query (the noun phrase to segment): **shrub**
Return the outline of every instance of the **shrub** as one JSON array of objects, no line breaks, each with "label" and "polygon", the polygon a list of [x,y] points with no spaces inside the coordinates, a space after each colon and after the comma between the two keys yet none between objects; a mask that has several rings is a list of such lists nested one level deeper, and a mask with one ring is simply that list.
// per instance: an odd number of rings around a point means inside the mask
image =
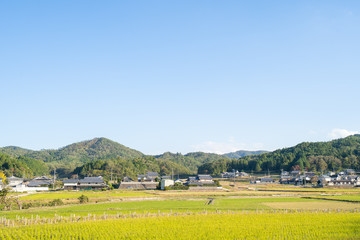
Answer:
[{"label": "shrub", "polygon": [[89,202],[89,198],[85,195],[81,195],[78,199],[79,199],[80,204],[86,203]]},{"label": "shrub", "polygon": [[64,202],[60,199],[55,199],[47,204],[49,205],[47,206],[59,206],[64,205]]}]

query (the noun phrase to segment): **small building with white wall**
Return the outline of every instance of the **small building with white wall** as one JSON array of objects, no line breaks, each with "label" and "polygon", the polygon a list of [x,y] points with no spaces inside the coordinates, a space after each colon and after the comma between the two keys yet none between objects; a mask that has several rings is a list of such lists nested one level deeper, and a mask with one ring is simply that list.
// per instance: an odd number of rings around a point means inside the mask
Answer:
[{"label": "small building with white wall", "polygon": [[172,186],[174,185],[174,180],[170,179],[162,179],[161,182],[161,190],[165,190],[165,187]]}]

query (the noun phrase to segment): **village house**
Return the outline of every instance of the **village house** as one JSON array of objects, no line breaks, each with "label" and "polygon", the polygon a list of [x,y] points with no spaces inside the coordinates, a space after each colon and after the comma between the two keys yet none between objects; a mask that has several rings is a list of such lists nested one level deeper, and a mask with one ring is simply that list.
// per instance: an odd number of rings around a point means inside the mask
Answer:
[{"label": "village house", "polygon": [[209,175],[202,174],[198,174],[195,178],[194,176],[188,178],[186,185],[191,186],[198,186],[211,185],[215,185],[215,182],[214,182],[212,177]]},{"label": "village house", "polygon": [[273,178],[269,177],[265,177],[260,179],[260,183],[268,184],[275,183],[275,180]]},{"label": "village house", "polygon": [[64,190],[78,190],[79,180],[80,179],[65,179],[64,178],[63,183]]},{"label": "village house", "polygon": [[158,188],[159,184],[160,183],[154,180],[157,178],[158,178],[158,174],[154,172],[149,172],[145,175],[138,175],[137,177],[138,181],[137,182],[133,181],[130,177],[124,177],[120,184],[118,189],[124,189],[143,190],[154,190]]},{"label": "village house", "polygon": [[10,176],[12,177],[9,177],[6,179],[8,183],[9,188],[10,187],[14,187],[19,184],[23,183],[23,178],[19,178],[14,176]]},{"label": "village house", "polygon": [[249,174],[246,173],[242,171],[240,173],[237,169],[236,171],[234,170],[231,172],[225,172],[221,173],[221,177],[224,178],[230,178],[245,177],[249,177]]},{"label": "village house", "polygon": [[158,177],[159,179],[159,177],[158,173],[154,172],[147,172],[147,174],[143,175],[137,175],[138,181],[139,182],[155,182]]},{"label": "village house", "polygon": [[86,177],[83,179],[64,179],[63,182],[64,186],[64,190],[100,190],[104,188],[107,188],[107,186],[105,182],[101,176],[97,176],[99,177]]},{"label": "village house", "polygon": [[162,179],[161,182],[161,190],[165,190],[165,187],[174,186],[175,183],[174,180],[165,178],[166,179]]}]

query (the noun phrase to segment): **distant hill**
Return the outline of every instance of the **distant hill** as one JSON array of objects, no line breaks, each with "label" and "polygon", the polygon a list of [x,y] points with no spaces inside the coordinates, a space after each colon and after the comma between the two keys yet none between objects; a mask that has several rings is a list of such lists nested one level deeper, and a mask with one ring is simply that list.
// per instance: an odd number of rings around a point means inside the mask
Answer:
[{"label": "distant hill", "polygon": [[360,135],[354,135],[348,137],[327,142],[317,142],[311,143],[307,142],[301,143],[293,147],[276,150],[277,151],[256,155],[246,156],[242,158],[223,161],[219,160],[201,165],[198,170],[199,173],[203,173],[218,174],[223,171],[231,171],[231,169],[235,169],[249,171],[257,171],[278,170],[307,169],[311,171],[317,171],[338,170],[350,168],[360,171]]},{"label": "distant hill", "polygon": [[20,158],[24,159],[19,164],[31,165],[35,173],[42,173],[51,170],[56,167],[57,173],[63,176],[67,176],[71,175],[77,166],[76,172],[80,174],[99,174],[108,175],[111,168],[120,175],[129,174],[133,176],[145,172],[146,170],[153,171],[169,174],[173,169],[175,174],[194,174],[198,171],[198,167],[203,164],[223,159],[238,158],[241,156],[260,153],[260,151],[253,152],[247,151],[240,151],[223,155],[213,153],[195,152],[185,154],[165,152],[164,154],[153,156],[147,156],[140,152],[113,141],[106,138],[94,138],[94,139],[71,144],[56,150],[45,150],[35,151],[14,146],[0,148],[0,152],[4,153],[16,159]]},{"label": "distant hill", "polygon": [[110,159],[118,157],[128,158],[130,159],[144,156],[144,154],[136,150],[127,147],[118,143],[105,138],[94,138],[94,139],[72,144],[64,147],[57,150],[47,150],[35,151],[24,149],[17,147],[8,147],[0,148],[0,152],[7,153],[13,156],[23,156],[41,160],[45,162],[55,162],[64,163],[79,164],[84,163],[95,160],[102,159]]},{"label": "distant hill", "polygon": [[32,152],[34,151],[32,150],[31,150],[19,147],[13,146],[8,146],[6,147],[0,148],[0,152],[7,154],[11,156],[16,157],[23,156]]},{"label": "distant hill", "polygon": [[4,153],[0,153],[0,170],[4,172],[7,176],[11,176],[14,175],[20,177],[30,177],[38,175],[48,174],[49,169],[47,165],[42,161],[21,156],[17,157],[12,156]]},{"label": "distant hill", "polygon": [[269,151],[258,150],[260,151],[252,151],[240,150],[238,151],[225,154],[222,155],[225,156],[229,158],[239,158],[252,155],[258,155],[263,153],[267,153]]},{"label": "distant hill", "polygon": [[189,169],[194,172],[196,172],[198,167],[204,163],[214,161],[225,158],[228,159],[228,157],[226,156],[216,154],[212,153],[196,152],[190,153],[183,155],[180,153],[176,153],[165,152],[164,154],[153,156],[157,159],[166,160],[176,163]]},{"label": "distant hill", "polygon": [[81,176],[96,176],[100,175],[106,177],[104,178],[110,179],[112,173],[113,178],[121,178],[125,176],[129,176],[135,179],[136,175],[140,174],[144,174],[149,171],[159,173],[160,176],[165,175],[169,175],[174,174],[174,176],[179,175],[190,175],[195,173],[187,168],[171,161],[162,159],[157,159],[151,156],[144,156],[144,157],[132,159],[125,159],[121,158],[102,160],[97,160],[89,162],[75,169],[74,173],[78,174]]}]

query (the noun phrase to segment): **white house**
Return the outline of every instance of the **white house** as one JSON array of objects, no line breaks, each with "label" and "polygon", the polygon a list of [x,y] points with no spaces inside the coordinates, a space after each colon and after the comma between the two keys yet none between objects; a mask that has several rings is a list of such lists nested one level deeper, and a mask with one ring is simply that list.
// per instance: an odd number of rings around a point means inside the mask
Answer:
[{"label": "white house", "polygon": [[165,190],[165,187],[172,186],[174,185],[174,180],[170,179],[162,179],[161,182],[161,189],[164,190]]},{"label": "white house", "polygon": [[14,177],[16,176],[12,176],[7,178],[8,184],[8,186],[13,187],[19,184],[23,183],[23,179],[22,178]]}]

